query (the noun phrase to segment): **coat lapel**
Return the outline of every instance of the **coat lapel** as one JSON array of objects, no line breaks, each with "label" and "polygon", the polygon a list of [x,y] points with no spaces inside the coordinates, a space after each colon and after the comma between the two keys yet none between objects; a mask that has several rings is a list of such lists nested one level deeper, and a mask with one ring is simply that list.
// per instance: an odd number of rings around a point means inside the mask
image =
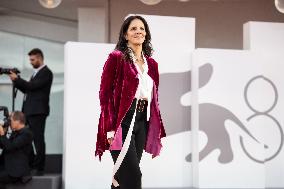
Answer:
[{"label": "coat lapel", "polygon": [[148,74],[152,79],[157,86],[157,75],[154,74],[157,74],[153,71],[155,70],[153,66],[154,66],[154,64],[151,60],[150,58],[146,57],[146,58],[148,65]]},{"label": "coat lapel", "polygon": [[127,61],[125,62],[125,66],[126,66],[128,71],[126,73],[127,75],[126,79],[132,79],[130,80],[137,78],[138,78],[138,72],[135,66],[132,62]]}]

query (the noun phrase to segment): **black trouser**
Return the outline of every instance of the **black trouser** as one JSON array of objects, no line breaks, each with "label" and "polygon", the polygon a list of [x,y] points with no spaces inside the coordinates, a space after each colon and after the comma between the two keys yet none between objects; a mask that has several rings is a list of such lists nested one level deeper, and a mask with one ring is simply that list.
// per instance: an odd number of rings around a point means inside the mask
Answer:
[{"label": "black trouser", "polygon": [[45,129],[45,125],[47,116],[45,115],[35,115],[31,116],[27,116],[27,123],[29,126],[29,127],[33,134],[33,140],[36,153],[34,154],[33,150],[30,156],[30,161],[31,167],[40,171],[43,171],[45,166],[45,154],[46,152],[45,137],[44,133]]},{"label": "black trouser", "polygon": [[[147,119],[147,105],[142,112],[136,111],[135,121],[130,144],[129,148],[126,155],[123,160],[121,165],[115,176],[115,178],[118,182],[120,186],[120,189],[141,189],[141,180],[142,174],[139,165],[142,155],[146,140],[148,130]],[[124,118],[121,124],[122,130],[122,137],[124,142],[131,123],[135,108],[135,104],[136,98],[132,103],[131,107]],[[111,153],[114,162],[115,163],[120,151],[114,149]]]}]

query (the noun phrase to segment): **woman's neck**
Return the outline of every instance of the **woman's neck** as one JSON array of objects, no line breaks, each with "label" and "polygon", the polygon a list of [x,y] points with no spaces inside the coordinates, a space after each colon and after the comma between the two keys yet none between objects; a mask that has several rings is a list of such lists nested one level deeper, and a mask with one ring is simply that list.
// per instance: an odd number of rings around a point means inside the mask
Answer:
[{"label": "woman's neck", "polygon": [[133,51],[134,55],[137,59],[141,59],[142,57],[142,45],[129,45],[129,46]]}]

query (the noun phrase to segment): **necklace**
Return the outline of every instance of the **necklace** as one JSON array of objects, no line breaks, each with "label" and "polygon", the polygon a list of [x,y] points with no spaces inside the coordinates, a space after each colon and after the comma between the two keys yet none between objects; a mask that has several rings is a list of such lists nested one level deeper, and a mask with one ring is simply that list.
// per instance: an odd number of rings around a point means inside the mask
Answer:
[{"label": "necklace", "polygon": [[[147,62],[144,62],[143,54],[143,50],[141,53],[141,56],[139,60],[134,54],[134,51],[130,48],[129,47],[130,52],[129,50],[130,59],[131,58],[133,63],[137,63],[135,65],[138,71],[139,85],[138,85],[139,97],[142,98],[144,97],[149,98],[151,97],[151,94],[149,94],[151,90],[150,87],[150,83],[149,85],[148,80],[149,76],[147,75],[148,69]],[[145,68],[143,71],[139,68],[141,66],[143,69],[142,65],[145,64],[146,67]],[[139,64],[139,62],[141,63],[142,61],[142,64]]]},{"label": "necklace", "polygon": [[130,56],[133,62],[133,63],[138,62],[144,62],[143,56],[143,52],[141,52],[141,54],[140,58],[137,58],[135,55],[133,50],[129,47],[128,47],[130,51]]},{"label": "necklace", "polygon": [[141,59],[139,59],[135,57],[135,61],[138,62],[144,62],[143,58],[141,57],[139,58]]}]

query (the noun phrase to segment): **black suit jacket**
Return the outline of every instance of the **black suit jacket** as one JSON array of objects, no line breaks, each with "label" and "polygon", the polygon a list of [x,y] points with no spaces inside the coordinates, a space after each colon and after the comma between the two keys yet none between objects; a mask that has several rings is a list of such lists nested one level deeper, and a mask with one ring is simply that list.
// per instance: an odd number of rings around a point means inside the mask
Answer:
[{"label": "black suit jacket", "polygon": [[0,146],[3,150],[2,154],[1,155],[4,160],[4,166],[9,175],[13,177],[19,177],[17,178],[24,176],[29,175],[30,171],[29,162],[29,156],[31,152],[32,148],[32,139],[33,139],[31,131],[27,128],[26,127],[18,131],[13,131],[9,139],[5,136],[0,136]]},{"label": "black suit jacket", "polygon": [[52,83],[53,78],[53,74],[50,69],[46,66],[45,66],[29,81],[27,81],[19,77],[14,81],[15,87],[17,88],[24,93],[25,93],[25,98],[23,104],[22,110],[26,116],[42,114],[47,115],[49,115],[49,101],[50,91]]}]

